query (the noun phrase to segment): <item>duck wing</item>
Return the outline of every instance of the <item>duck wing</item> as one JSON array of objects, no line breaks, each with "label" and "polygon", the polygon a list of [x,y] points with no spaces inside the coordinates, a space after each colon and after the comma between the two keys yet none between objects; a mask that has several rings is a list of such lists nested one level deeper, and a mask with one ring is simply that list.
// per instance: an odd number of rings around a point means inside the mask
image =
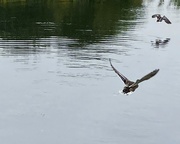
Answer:
[{"label": "duck wing", "polygon": [[162,16],[159,14],[154,14],[153,16],[152,14],[152,18],[157,18],[155,17],[159,18]]},{"label": "duck wing", "polygon": [[141,82],[142,82],[151,78],[157,74],[159,70],[160,69],[155,69],[155,70],[142,77],[142,78],[137,80],[135,83],[138,84]]},{"label": "duck wing", "polygon": [[171,24],[170,20],[165,16],[163,16],[162,19],[163,20],[168,24]]},{"label": "duck wing", "polygon": [[129,80],[122,74],[112,65],[111,60],[110,58],[109,60],[110,64],[115,73],[118,74],[119,77],[121,78],[125,85],[129,85],[135,83]]}]

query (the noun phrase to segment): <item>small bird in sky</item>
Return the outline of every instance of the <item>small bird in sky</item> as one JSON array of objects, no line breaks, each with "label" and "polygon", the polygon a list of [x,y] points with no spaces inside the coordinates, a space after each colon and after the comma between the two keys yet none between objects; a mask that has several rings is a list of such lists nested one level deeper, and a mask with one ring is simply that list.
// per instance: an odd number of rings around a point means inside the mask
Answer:
[{"label": "small bird in sky", "polygon": [[122,91],[122,93],[127,94],[127,95],[133,92],[138,88],[138,84],[144,81],[149,79],[154,76],[158,73],[159,69],[155,69],[155,70],[149,73],[140,79],[137,79],[135,82],[131,81],[128,79],[122,74],[117,70],[115,68],[112,64],[111,61],[111,59],[109,59],[110,64],[115,73],[121,78],[125,85]]},{"label": "small bird in sky", "polygon": [[170,20],[165,16],[161,17],[161,15],[159,14],[156,14],[152,15],[152,18],[157,18],[157,22],[162,22],[164,20],[167,24],[171,24]]}]

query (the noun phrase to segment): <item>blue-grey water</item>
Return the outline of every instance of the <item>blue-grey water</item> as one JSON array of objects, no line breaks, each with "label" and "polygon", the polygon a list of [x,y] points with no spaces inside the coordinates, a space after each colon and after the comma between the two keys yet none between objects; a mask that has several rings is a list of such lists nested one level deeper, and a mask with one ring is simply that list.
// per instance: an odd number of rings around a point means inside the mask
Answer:
[{"label": "blue-grey water", "polygon": [[[97,2],[91,1],[62,1],[54,0],[51,2],[23,2],[0,2],[0,93],[0,143],[5,144],[171,144],[180,144],[180,97],[179,93],[180,85],[180,16],[180,0],[155,1],[145,0],[144,1],[138,0],[134,2],[129,1],[123,2],[106,0]],[[117,69],[131,80],[136,80],[154,69],[159,68],[159,73],[151,79],[140,84],[139,88],[132,94],[128,96],[118,93],[125,86],[120,79],[112,70],[109,64],[108,58],[111,58],[113,64]],[[164,22],[158,23],[150,17],[155,13],[159,13],[168,17],[173,24],[169,25]],[[161,41],[158,45],[157,41]]]}]

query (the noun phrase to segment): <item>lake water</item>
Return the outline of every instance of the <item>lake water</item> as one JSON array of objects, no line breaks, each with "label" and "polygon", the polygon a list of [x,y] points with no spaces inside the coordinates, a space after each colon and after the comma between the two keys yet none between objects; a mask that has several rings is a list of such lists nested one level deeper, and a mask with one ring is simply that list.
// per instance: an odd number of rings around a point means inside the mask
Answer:
[{"label": "lake water", "polygon": [[[135,2],[127,1],[123,2],[106,0],[92,1],[86,0],[68,1],[52,0],[51,2],[47,1],[41,1],[37,2],[31,1],[26,2],[22,1],[0,2],[0,84],[1,88],[0,105],[0,143],[5,144],[122,144],[180,144],[180,114],[179,116],[180,106],[179,86],[180,82],[180,36],[180,8],[180,1],[172,0],[164,1],[136,0]],[[131,80],[135,80],[157,68],[160,69],[159,73],[151,79],[140,84],[139,88],[132,94],[128,96],[118,93],[125,86],[119,78],[112,70],[109,63],[109,58],[111,58],[113,64],[117,69]],[[169,25],[164,22],[158,23],[150,17],[157,12],[168,17],[173,24]],[[157,44],[160,40],[165,42]]]}]

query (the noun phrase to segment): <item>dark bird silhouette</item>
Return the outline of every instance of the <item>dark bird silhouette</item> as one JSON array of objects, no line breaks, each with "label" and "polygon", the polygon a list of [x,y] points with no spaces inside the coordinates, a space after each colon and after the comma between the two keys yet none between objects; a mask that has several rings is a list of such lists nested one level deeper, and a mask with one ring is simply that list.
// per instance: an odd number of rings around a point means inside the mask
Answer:
[{"label": "dark bird silhouette", "polygon": [[115,73],[121,78],[125,85],[125,86],[122,91],[122,93],[127,94],[128,94],[135,91],[138,87],[138,84],[144,81],[149,79],[154,76],[158,73],[159,69],[155,69],[155,70],[149,73],[140,79],[137,79],[136,82],[131,81],[128,79],[122,74],[117,70],[115,68],[112,64],[111,62],[111,58],[110,60],[109,58],[110,64]]},{"label": "dark bird silhouette", "polygon": [[157,39],[155,41],[151,41],[153,46],[156,48],[163,47],[164,47],[169,43],[170,39],[171,38],[166,38],[165,40]]},{"label": "dark bird silhouette", "polygon": [[157,18],[157,22],[162,22],[164,20],[167,24],[171,24],[170,20],[165,16],[161,17],[161,15],[159,14],[156,14],[152,15],[152,18]]}]

